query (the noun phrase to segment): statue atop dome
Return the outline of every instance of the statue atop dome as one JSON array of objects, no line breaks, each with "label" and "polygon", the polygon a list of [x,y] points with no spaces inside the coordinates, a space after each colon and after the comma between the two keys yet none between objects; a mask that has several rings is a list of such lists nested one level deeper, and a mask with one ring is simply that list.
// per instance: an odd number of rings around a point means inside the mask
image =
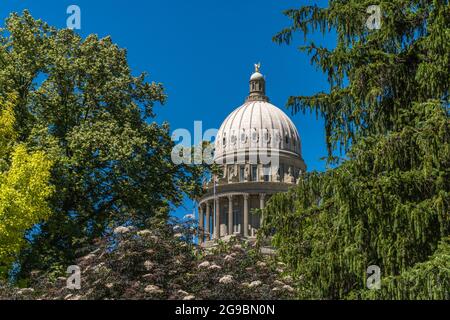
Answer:
[{"label": "statue atop dome", "polygon": [[255,72],[260,72],[261,65],[260,61],[259,63],[255,64],[254,65],[255,68]]}]

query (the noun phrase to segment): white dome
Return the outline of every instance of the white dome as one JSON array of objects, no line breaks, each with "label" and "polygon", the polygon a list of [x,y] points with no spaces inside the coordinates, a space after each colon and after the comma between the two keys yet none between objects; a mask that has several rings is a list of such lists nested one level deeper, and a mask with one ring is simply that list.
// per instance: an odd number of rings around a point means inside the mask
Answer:
[{"label": "white dome", "polygon": [[264,78],[262,74],[259,72],[254,72],[251,76],[250,80],[257,80],[262,79]]},{"label": "white dome", "polygon": [[243,105],[232,112],[225,120],[219,129],[215,143],[215,159],[219,158],[229,152],[239,152],[251,149],[262,148],[275,149],[296,155],[301,156],[301,143],[299,134],[295,126],[288,116],[281,110],[267,101],[259,100],[254,101],[247,101]]}]

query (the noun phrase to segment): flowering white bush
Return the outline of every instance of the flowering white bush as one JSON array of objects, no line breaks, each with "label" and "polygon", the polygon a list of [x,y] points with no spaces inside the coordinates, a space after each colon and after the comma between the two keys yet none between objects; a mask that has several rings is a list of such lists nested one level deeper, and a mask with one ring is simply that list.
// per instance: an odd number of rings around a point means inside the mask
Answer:
[{"label": "flowering white bush", "polygon": [[[205,299],[280,299],[293,298],[295,294],[291,281],[276,270],[281,267],[273,257],[261,255],[256,247],[235,239],[228,243],[219,243],[216,247],[207,250],[197,247],[193,242],[186,240],[192,238],[192,228],[180,226],[174,230],[172,225],[159,223],[154,227],[139,231],[127,227],[127,233],[121,227],[119,234],[116,229],[111,235],[98,240],[97,244],[85,253],[76,263],[81,269],[81,289],[75,292],[66,288],[66,278],[62,277],[52,280],[44,273],[37,273],[31,287],[35,290],[27,289],[18,290],[6,285],[0,285],[0,299],[64,299],[69,300],[92,299],[177,299],[182,300]],[[229,290],[231,284],[234,290]]]}]

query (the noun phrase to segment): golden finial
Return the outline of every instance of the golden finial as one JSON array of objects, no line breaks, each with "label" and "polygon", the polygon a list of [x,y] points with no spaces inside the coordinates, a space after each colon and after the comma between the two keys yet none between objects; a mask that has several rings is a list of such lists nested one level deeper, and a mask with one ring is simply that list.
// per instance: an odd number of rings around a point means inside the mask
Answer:
[{"label": "golden finial", "polygon": [[261,63],[260,62],[256,64],[254,64],[255,68],[255,72],[260,72]]}]

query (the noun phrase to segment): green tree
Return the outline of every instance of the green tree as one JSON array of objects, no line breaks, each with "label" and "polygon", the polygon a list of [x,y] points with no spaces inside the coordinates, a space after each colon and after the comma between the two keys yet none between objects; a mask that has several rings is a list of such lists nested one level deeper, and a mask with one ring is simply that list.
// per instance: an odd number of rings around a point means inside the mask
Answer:
[{"label": "green tree", "polygon": [[0,98],[0,279],[6,276],[21,249],[25,247],[26,243],[25,236],[26,232],[36,224],[49,218],[51,211],[46,200],[53,194],[53,188],[49,185],[50,171],[52,163],[43,152],[37,152],[29,153],[23,144],[13,144],[18,135],[14,129],[15,120],[13,103],[9,101],[4,102]]},{"label": "green tree", "polygon": [[[322,173],[313,172],[305,175],[299,186],[287,193],[273,197],[267,207],[265,233],[276,230],[273,240],[279,249],[280,254],[298,280],[301,298],[405,298],[410,299],[445,298],[450,286],[450,253],[448,244],[450,232],[449,199],[450,183],[450,137],[448,111],[448,89],[450,82],[450,8],[447,1],[330,1],[327,8],[308,6],[284,12],[294,23],[273,38],[277,43],[291,43],[295,32],[302,31],[307,39],[310,32],[336,30],[338,43],[334,49],[328,49],[311,42],[300,49],[312,55],[311,62],[328,75],[331,90],[309,97],[301,96],[289,98],[288,105],[295,111],[312,111],[324,117],[330,163],[335,161],[334,152],[339,148],[348,152],[338,167]],[[369,265],[379,265],[382,273],[382,289],[378,291],[366,291],[366,270]],[[380,30],[368,30],[365,23],[369,15],[365,10],[372,4],[380,5],[383,23]]]},{"label": "green tree", "polygon": [[33,245],[22,253],[22,273],[25,277],[33,268],[62,270],[78,256],[84,247],[112,227],[125,223],[132,223],[140,227],[156,212],[169,212],[158,209],[180,204],[184,193],[193,197],[201,192],[202,167],[173,164],[170,156],[174,144],[171,140],[168,123],[160,125],[153,122],[155,104],[164,103],[166,99],[162,84],[146,81],[146,73],[134,77],[127,62],[126,51],[113,43],[109,37],[100,39],[93,34],[84,39],[69,29],[58,30],[39,20],[34,20],[26,10],[22,15],[12,14],[7,20],[0,39],[0,92],[18,91],[18,104],[16,114],[20,139],[27,142],[34,150],[44,150],[54,162],[51,181],[57,190],[50,202],[53,213],[52,217],[40,227],[41,232],[34,237]]}]

